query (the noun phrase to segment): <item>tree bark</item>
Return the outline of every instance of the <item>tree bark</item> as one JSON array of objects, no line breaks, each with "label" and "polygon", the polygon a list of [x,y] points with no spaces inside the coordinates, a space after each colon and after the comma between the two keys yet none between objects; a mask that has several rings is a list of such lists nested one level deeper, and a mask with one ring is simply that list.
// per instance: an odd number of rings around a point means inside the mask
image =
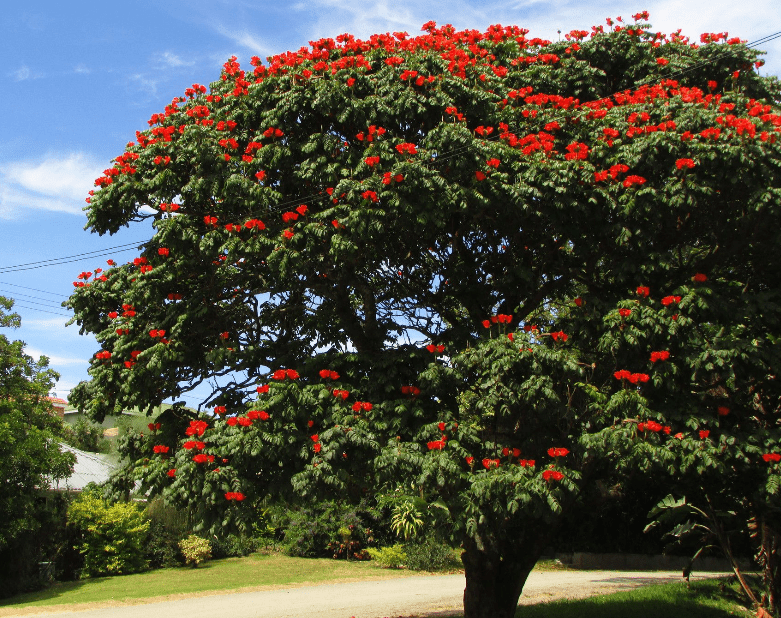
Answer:
[{"label": "tree bark", "polygon": [[523,553],[493,551],[488,549],[479,549],[474,540],[470,539],[465,543],[462,558],[465,570],[466,584],[464,595],[464,618],[514,618],[520,596],[529,574],[539,558],[542,548],[532,547]]}]

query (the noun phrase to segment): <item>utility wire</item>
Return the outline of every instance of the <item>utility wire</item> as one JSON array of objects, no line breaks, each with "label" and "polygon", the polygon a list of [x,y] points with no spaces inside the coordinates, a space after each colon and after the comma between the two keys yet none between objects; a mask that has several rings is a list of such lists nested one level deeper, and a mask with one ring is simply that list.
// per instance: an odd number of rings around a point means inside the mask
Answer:
[{"label": "utility wire", "polygon": [[89,252],[34,262],[4,267],[0,267],[0,273],[4,273],[15,272],[65,264],[110,255],[115,252],[123,252],[138,248],[144,242],[141,241]]},{"label": "utility wire", "polygon": [[51,295],[60,298],[67,298],[67,296],[60,294],[50,292],[45,290],[41,290],[36,288],[32,288],[11,283],[3,281],[0,281],[0,285],[11,286],[17,288],[29,290]]}]

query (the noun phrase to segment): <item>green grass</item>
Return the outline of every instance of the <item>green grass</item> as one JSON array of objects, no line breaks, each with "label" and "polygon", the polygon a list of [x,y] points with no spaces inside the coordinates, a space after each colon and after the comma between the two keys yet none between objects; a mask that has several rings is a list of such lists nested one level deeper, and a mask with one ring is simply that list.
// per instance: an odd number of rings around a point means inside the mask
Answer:
[{"label": "green grass", "polygon": [[380,568],[370,562],[351,562],[326,559],[312,559],[292,558],[278,554],[266,555],[257,553],[247,557],[208,561],[195,568],[185,567],[157,570],[122,576],[88,579],[72,582],[59,582],[45,590],[20,595],[0,601],[0,616],[3,608],[12,605],[17,608],[52,605],[110,602],[184,594],[275,586],[411,576],[419,573],[404,571],[391,571]]},{"label": "green grass", "polygon": [[718,580],[693,581],[689,589],[683,582],[644,587],[629,591],[577,600],[551,602],[521,607],[516,614],[516,618],[601,618],[725,618],[731,616],[749,616],[754,615],[746,610],[737,585],[724,583]]},{"label": "green grass", "polygon": [[[402,577],[420,574],[412,571],[382,569],[369,562],[351,562],[322,559],[303,559],[277,555],[254,554],[247,557],[208,561],[196,569],[190,568],[164,569],[131,575],[58,583],[43,591],[21,595],[0,601],[0,617],[24,608],[70,605],[72,609],[86,609],[85,604],[116,603],[126,601],[232,590],[383,578]],[[742,606],[737,585],[711,580],[693,582],[688,590],[684,583],[651,586],[629,591],[580,600],[550,602],[520,607],[516,618],[677,618],[725,618],[738,615],[749,615]],[[538,565],[539,570],[559,570],[561,566],[552,562]]]}]

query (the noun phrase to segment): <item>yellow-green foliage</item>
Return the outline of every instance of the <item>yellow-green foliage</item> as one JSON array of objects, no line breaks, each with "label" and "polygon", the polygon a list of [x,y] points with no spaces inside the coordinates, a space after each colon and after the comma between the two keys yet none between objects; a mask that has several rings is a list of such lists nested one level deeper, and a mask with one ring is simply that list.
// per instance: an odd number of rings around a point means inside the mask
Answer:
[{"label": "yellow-green foliage", "polygon": [[187,564],[191,564],[196,568],[200,562],[211,559],[211,545],[208,540],[195,535],[191,535],[179,542],[179,546],[185,558]]},{"label": "yellow-green foliage", "polygon": [[384,568],[400,568],[405,565],[407,557],[403,545],[397,543],[390,547],[374,548],[367,548],[367,551],[373,560]]},{"label": "yellow-green foliage", "polygon": [[100,498],[91,494],[85,494],[71,504],[68,510],[68,524],[78,529],[81,534],[81,542],[77,548],[84,557],[84,572],[90,576],[122,574],[136,572],[147,568],[144,552],[149,525],[141,509],[135,503],[116,503],[110,506]]}]

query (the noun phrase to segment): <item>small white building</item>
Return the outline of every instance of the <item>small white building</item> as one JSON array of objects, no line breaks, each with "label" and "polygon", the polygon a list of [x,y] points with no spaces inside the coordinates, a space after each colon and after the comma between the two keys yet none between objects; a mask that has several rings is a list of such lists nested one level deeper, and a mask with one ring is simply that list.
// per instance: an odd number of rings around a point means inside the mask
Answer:
[{"label": "small white building", "polygon": [[56,480],[50,478],[51,490],[58,491],[82,491],[90,482],[99,484],[108,480],[110,476],[119,466],[107,456],[102,454],[85,452],[60,442],[60,447],[63,452],[73,453],[76,459],[73,472],[68,478]]}]

